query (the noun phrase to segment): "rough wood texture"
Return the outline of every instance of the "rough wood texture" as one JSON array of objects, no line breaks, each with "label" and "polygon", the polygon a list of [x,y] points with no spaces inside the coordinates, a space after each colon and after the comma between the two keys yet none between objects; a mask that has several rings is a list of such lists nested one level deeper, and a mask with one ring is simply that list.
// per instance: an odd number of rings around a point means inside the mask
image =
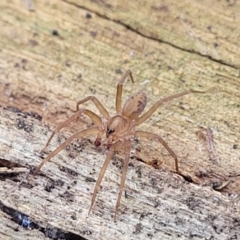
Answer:
[{"label": "rough wood texture", "polygon": [[[195,184],[190,184],[180,176],[169,172],[174,170],[174,162],[164,149],[156,143],[142,140],[133,144],[136,150],[131,154],[152,166],[140,163],[134,158],[128,172],[126,184],[127,197],[122,199],[119,221],[115,224],[112,218],[120,175],[121,158],[117,156],[109,168],[92,214],[87,217],[92,191],[101,166],[106,154],[105,147],[96,150],[87,138],[74,144],[72,150],[63,151],[42,169],[42,175],[37,176],[32,189],[23,186],[20,190],[13,191],[5,198],[6,194],[24,177],[25,173],[15,175],[8,173],[2,176],[3,168],[0,174],[1,199],[3,208],[10,207],[27,215],[40,226],[42,231],[28,231],[21,227],[19,232],[13,231],[16,227],[15,223],[9,220],[9,214],[1,213],[5,220],[0,223],[0,231],[11,239],[34,239],[44,234],[53,239],[56,229],[66,237],[68,232],[89,239],[147,239],[234,239],[238,238],[239,221],[240,167],[240,133],[239,32],[239,16],[240,6],[238,1],[214,1],[210,2],[188,1],[167,2],[151,1],[140,1],[136,4],[126,1],[34,1],[35,11],[29,11],[23,2],[14,0],[0,2],[1,13],[0,18],[0,105],[16,107],[21,110],[1,108],[0,124],[1,134],[0,153],[1,167],[21,167],[20,171],[38,165],[41,159],[40,151],[46,142],[51,130],[74,112],[76,101],[88,95],[96,95],[113,114],[116,83],[126,69],[131,69],[135,80],[134,84],[126,83],[124,87],[124,100],[132,91],[145,90],[148,96],[148,107],[161,97],[192,88],[201,90],[216,87],[213,93],[186,96],[161,108],[140,128],[160,134],[178,154],[181,173]],[[89,119],[84,119],[75,126],[71,126],[56,137],[49,149],[53,149],[75,130],[83,128],[90,124]],[[212,128],[213,138],[213,151],[208,141],[206,129]],[[22,111],[37,113],[30,116]],[[95,110],[90,102],[86,107]],[[223,188],[221,193],[212,189]],[[43,124],[39,119],[38,113],[43,118]],[[53,231],[46,231],[48,226]]]},{"label": "rough wood texture", "polygon": [[[56,161],[52,161],[45,167],[44,175],[38,176],[34,181],[33,188],[28,188],[24,184],[18,191],[16,181],[23,179],[26,175],[19,177],[12,175],[6,175],[2,178],[0,189],[2,203],[30,216],[30,220],[36,222],[42,227],[58,228],[91,239],[147,239],[232,239],[237,236],[240,221],[239,216],[239,204],[208,187],[201,187],[187,182],[180,176],[151,168],[137,161],[133,161],[129,168],[126,184],[126,197],[122,199],[120,214],[117,223],[113,222],[114,207],[117,194],[117,183],[119,179],[119,169],[121,165],[117,157],[110,166],[103,185],[92,213],[87,217],[94,182],[100,170],[100,162],[104,161],[105,150],[97,151],[87,143],[83,144],[79,142],[73,145],[72,153],[63,151]],[[1,109],[1,157],[23,166],[36,166],[39,162],[39,153],[47,138],[48,128],[43,126],[39,120],[20,112],[16,113]],[[7,222],[1,221],[1,231],[6,235],[15,239],[25,236],[21,231],[17,233],[5,231]],[[39,232],[34,231],[31,236],[36,238]],[[53,147],[57,146],[60,139],[54,142]]]}]

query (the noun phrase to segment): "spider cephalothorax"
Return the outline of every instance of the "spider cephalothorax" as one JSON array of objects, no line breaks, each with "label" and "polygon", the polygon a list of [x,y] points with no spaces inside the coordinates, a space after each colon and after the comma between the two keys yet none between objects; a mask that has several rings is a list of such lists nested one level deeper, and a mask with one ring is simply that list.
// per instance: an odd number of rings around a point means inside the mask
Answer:
[{"label": "spider cephalothorax", "polygon": [[[87,115],[93,121],[94,126],[76,133],[70,137],[56,149],[47,156],[40,164],[34,172],[33,176],[37,174],[37,173],[43,165],[67,146],[75,139],[95,134],[97,135],[95,142],[95,146],[101,146],[102,137],[105,135],[107,139],[107,144],[108,152],[97,181],[95,187],[89,211],[90,212],[92,208],[103,177],[107,167],[115,151],[122,147],[125,154],[124,159],[124,163],[119,191],[115,211],[115,215],[114,219],[116,220],[116,216],[123,190],[130,156],[131,144],[131,139],[134,137],[142,137],[159,141],[164,146],[174,159],[176,171],[178,172],[178,163],[177,156],[160,136],[154,133],[144,131],[136,130],[138,126],[149,118],[163,103],[190,93],[205,93],[208,91],[197,91],[191,89],[159,100],[147,111],[143,115],[142,113],[147,103],[147,95],[143,92],[139,92],[129,97],[122,108],[121,98],[122,100],[122,85],[129,75],[133,83],[132,73],[129,69],[118,82],[116,98],[116,116],[111,117],[99,100],[93,96],[89,96],[78,102],[77,103],[77,109],[76,113],[56,128],[51,135],[45,147],[47,147],[53,137],[58,131],[72,122],[75,121],[83,114]],[[80,105],[90,100],[93,102],[103,116],[102,118],[90,110],[83,108],[79,109],[79,105]]]}]

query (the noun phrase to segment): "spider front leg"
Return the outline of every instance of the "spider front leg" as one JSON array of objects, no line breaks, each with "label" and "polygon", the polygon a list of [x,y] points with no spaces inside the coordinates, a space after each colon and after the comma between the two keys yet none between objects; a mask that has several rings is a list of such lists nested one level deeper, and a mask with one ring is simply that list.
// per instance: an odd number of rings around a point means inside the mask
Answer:
[{"label": "spider front leg", "polygon": [[134,82],[132,75],[132,74],[131,70],[127,70],[123,76],[119,81],[117,87],[116,102],[116,110],[117,114],[120,114],[122,109],[121,105],[122,95],[122,89],[124,81],[126,80],[129,75],[132,82]]},{"label": "spider front leg", "polygon": [[69,125],[72,122],[78,118],[83,114],[87,115],[97,126],[101,127],[102,125],[102,121],[100,117],[91,111],[86,109],[78,109],[78,111],[64,122],[59,125],[59,126],[55,128],[48,140],[45,146],[42,150],[41,152],[43,152],[47,147],[55,134],[59,131],[64,127]]},{"label": "spider front leg", "polygon": [[90,100],[92,101],[102,115],[107,119],[111,118],[110,117],[108,112],[96,97],[92,96],[89,96],[81,100],[76,103],[76,108],[77,112],[79,109],[79,105],[84,103]]},{"label": "spider front leg", "polygon": [[177,156],[174,152],[160,136],[156,134],[148,132],[142,131],[136,131],[134,135],[137,137],[142,137],[154,140],[155,139],[159,141],[166,149],[174,159],[175,160],[175,164],[176,172],[179,172],[178,165],[178,161]]},{"label": "spider front leg", "polygon": [[117,142],[111,145],[111,147],[110,147],[105,160],[100,172],[96,183],[95,186],[92,198],[90,207],[88,213],[89,214],[94,204],[96,197],[98,191],[102,180],[103,178],[108,165],[114,153],[117,149],[121,147],[122,143],[121,141],[117,141]]},{"label": "spider front leg", "polygon": [[42,161],[34,172],[30,180],[28,181],[31,181],[35,175],[36,175],[43,165],[53,157],[56,155],[68,145],[75,139],[82,137],[83,137],[99,133],[99,127],[95,127],[97,126],[91,128],[83,130],[75,134],[70,137],[63,143],[57,148],[52,152],[44,159]]},{"label": "spider front leg", "polygon": [[124,149],[125,153],[124,165],[123,167],[121,181],[119,189],[119,192],[117,201],[115,209],[115,213],[114,220],[116,223],[117,212],[120,205],[121,195],[122,197],[122,192],[124,187],[127,171],[129,162],[131,146],[131,142],[129,140],[124,143],[125,145]]}]

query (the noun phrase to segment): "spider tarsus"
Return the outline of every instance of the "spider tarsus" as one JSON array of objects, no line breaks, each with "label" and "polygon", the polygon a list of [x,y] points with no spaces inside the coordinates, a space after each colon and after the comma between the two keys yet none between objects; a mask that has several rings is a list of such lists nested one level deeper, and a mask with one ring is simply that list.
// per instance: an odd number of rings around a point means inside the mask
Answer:
[{"label": "spider tarsus", "polygon": [[47,146],[47,145],[39,152],[42,153],[46,152]]},{"label": "spider tarsus", "polygon": [[88,216],[89,216],[92,208],[92,203],[91,205],[88,212]]}]

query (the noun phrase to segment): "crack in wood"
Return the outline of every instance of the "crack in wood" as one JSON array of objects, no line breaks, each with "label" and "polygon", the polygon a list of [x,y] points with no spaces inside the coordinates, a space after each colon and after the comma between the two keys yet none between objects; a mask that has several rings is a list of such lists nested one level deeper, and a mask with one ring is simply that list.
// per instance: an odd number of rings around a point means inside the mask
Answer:
[{"label": "crack in wood", "polygon": [[[47,237],[54,240],[60,239],[65,240],[85,240],[85,238],[81,237],[81,236],[71,232],[67,232],[62,230],[63,229],[52,227],[44,227],[32,220],[30,216],[14,209],[3,204],[1,200],[0,201],[0,210],[10,216],[12,221],[18,224],[22,227],[27,230],[31,230],[35,229],[43,233]],[[17,228],[16,231],[18,231]]]}]

